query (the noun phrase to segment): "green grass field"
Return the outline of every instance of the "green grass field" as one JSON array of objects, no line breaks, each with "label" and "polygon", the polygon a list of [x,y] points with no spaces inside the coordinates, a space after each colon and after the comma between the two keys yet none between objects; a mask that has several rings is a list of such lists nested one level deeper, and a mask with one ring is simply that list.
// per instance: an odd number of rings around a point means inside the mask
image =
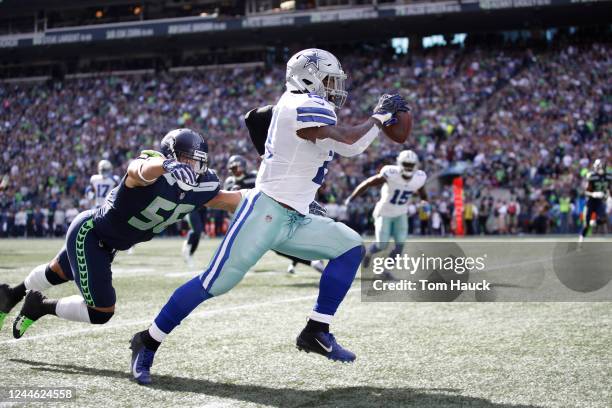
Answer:
[{"label": "green grass field", "polygon": [[[340,310],[332,327],[340,342],[358,354],[355,364],[333,363],[317,355],[297,352],[294,341],[315,301],[320,274],[300,265],[297,275],[286,274],[287,261],[269,252],[231,293],[207,302],[170,335],[157,354],[154,366],[154,385],[145,388],[129,381],[129,339],[134,332],[145,329],[174,289],[198,271],[188,272],[180,256],[181,241],[161,239],[137,246],[134,255],[119,254],[114,264],[114,279],[118,300],[115,317],[106,326],[86,326],[47,316],[35,324],[21,340],[11,339],[12,312],[0,334],[2,386],[75,386],[78,399],[69,406],[140,406],[400,407],[612,407],[612,303],[362,303],[357,280]],[[0,282],[19,283],[33,267],[51,259],[63,244],[60,240],[0,240]],[[219,241],[202,241],[195,263],[204,267]],[[58,297],[78,293],[72,282],[50,290],[47,295]]]}]

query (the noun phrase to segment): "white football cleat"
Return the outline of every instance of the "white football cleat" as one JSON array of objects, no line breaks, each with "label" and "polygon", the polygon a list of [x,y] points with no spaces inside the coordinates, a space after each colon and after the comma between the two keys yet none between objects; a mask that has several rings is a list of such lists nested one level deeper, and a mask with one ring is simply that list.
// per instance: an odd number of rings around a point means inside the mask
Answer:
[{"label": "white football cleat", "polygon": [[295,274],[295,268],[293,264],[292,263],[290,264],[289,265],[287,269],[287,273],[291,274]]}]

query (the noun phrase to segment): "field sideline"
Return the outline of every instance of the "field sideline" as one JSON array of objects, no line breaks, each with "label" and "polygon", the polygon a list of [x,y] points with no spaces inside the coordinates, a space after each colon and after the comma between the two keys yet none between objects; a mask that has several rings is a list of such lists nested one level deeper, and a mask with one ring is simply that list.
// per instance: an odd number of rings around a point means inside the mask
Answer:
[{"label": "field sideline", "polygon": [[[47,317],[34,324],[21,340],[13,340],[10,326],[15,313],[10,314],[1,333],[3,386],[75,386],[78,400],[69,406],[97,406],[332,407],[607,407],[612,406],[612,303],[362,303],[357,279],[332,326],[340,342],[358,354],[356,364],[332,363],[321,357],[296,351],[294,341],[316,299],[319,273],[299,265],[296,276],[285,273],[288,261],[269,252],[231,293],[205,303],[170,336],[156,355],[153,386],[145,388],[129,381],[129,339],[134,332],[145,329],[174,289],[205,266],[219,240],[203,240],[195,258],[198,268],[188,272],[180,256],[180,239],[160,239],[136,246],[134,255],[119,254],[114,264],[114,282],[118,298],[116,314],[107,326],[89,326]],[[0,240],[0,281],[15,284],[22,280],[32,267],[51,259],[62,246],[62,240]],[[57,297],[78,293],[75,284],[69,283],[48,291],[48,296]]]}]

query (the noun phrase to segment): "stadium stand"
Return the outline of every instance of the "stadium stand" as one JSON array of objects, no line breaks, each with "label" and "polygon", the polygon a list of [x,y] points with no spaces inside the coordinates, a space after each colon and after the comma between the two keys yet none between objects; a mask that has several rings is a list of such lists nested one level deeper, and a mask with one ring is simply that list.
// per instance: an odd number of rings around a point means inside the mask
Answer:
[{"label": "stadium stand", "polygon": [[[420,155],[423,169],[434,176],[459,160],[470,163],[466,176],[467,196],[473,233],[574,232],[579,228],[581,175],[595,157],[610,157],[611,115],[609,72],[612,67],[610,44],[591,43],[584,45],[567,45],[552,50],[435,48],[416,54],[393,56],[381,51],[374,59],[372,52],[341,57],[350,78],[350,99],[338,116],[344,121],[353,123],[364,119],[382,92],[395,91],[405,94],[415,110],[416,120],[411,145]],[[247,156],[254,167],[258,160],[247,138],[241,116],[252,107],[273,102],[283,90],[283,65],[268,67],[241,67],[169,73],[78,78],[34,84],[4,84],[0,87],[3,159],[0,168],[1,233],[5,236],[26,234],[40,236],[63,230],[70,217],[60,216],[90,204],[82,198],[89,178],[101,157],[111,160],[121,174],[128,160],[145,147],[154,145],[161,135],[173,127],[186,126],[202,131],[211,140],[212,166],[225,176],[225,159],[236,152]],[[348,212],[338,205],[359,181],[393,159],[397,148],[382,138],[357,160],[340,159],[331,166],[327,181],[320,191],[320,199],[362,232],[371,229],[370,213],[376,195],[368,195]],[[452,205],[449,188],[432,188],[432,200],[425,206],[415,203],[410,219],[415,233],[449,233],[453,228],[451,221]],[[538,229],[544,215],[545,228]],[[28,222],[23,225],[24,211]]]}]

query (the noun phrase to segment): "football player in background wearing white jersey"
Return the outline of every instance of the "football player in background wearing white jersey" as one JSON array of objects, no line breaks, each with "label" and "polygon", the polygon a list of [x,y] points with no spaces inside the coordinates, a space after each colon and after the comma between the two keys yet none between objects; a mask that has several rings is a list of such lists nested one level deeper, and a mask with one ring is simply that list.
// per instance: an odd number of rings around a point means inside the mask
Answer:
[{"label": "football player in background wearing white jersey", "polygon": [[318,298],[305,327],[295,341],[298,349],[320,354],[332,360],[351,362],[355,360],[355,354],[339,345],[329,330],[329,324],[350,287],[363,257],[363,247],[360,235],[345,225],[323,216],[309,214],[309,207],[327,172],[327,166],[335,155],[354,156],[364,151],[379,133],[379,128],[397,122],[396,111],[410,111],[405,101],[398,95],[383,95],[370,118],[361,125],[348,127],[337,126],[336,110],[342,106],[348,96],[343,86],[346,76],[335,56],[325,50],[307,49],[295,54],[287,63],[286,90],[275,106],[268,132],[263,161],[259,170],[255,189],[243,190],[243,198],[234,216],[228,232],[204,272],[177,289],[155,319],[149,329],[136,334],[132,341],[132,374],[135,379],[146,378],[150,383],[150,369],[156,349],[170,332],[201,303],[210,298],[227,292],[240,282],[245,273],[270,249],[309,260],[330,259],[321,277]]},{"label": "football player in background wearing white jersey", "polygon": [[403,245],[407,238],[408,226],[407,216],[408,208],[413,193],[417,192],[422,200],[427,201],[427,196],[424,186],[427,176],[425,172],[417,169],[418,165],[418,156],[411,150],[404,150],[397,156],[397,165],[385,165],[379,173],[367,179],[358,185],[344,203],[348,206],[355,197],[362,194],[371,187],[381,186],[381,197],[374,208],[373,215],[375,222],[375,236],[376,242],[367,249],[364,263],[369,265],[369,258],[372,254],[385,249],[391,237],[393,237],[395,247],[392,254],[401,253]]},{"label": "football player in background wearing white jersey", "polygon": [[100,208],[105,202],[106,198],[112,189],[119,185],[120,181],[119,177],[112,174],[113,169],[111,163],[107,160],[101,160],[98,164],[98,174],[92,175],[90,179],[90,184],[87,191],[89,199],[94,201],[94,208]]}]

